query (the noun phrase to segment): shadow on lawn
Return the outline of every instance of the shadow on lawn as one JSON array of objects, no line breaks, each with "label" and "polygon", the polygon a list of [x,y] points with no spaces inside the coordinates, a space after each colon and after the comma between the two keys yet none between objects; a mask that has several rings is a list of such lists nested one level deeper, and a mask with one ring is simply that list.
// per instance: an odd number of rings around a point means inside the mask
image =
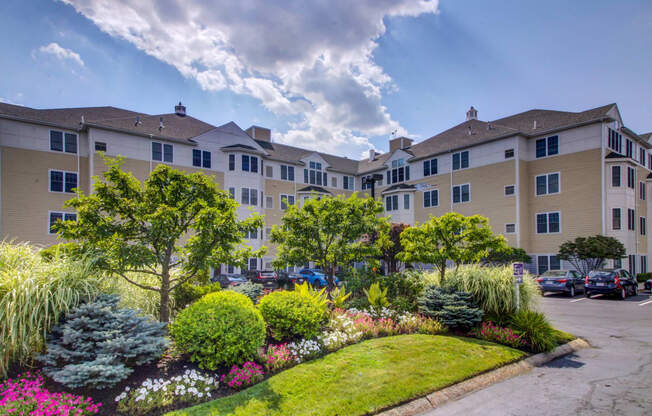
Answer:
[{"label": "shadow on lawn", "polygon": [[[266,380],[242,392],[236,393],[233,395],[216,400],[222,403],[208,407],[212,409],[219,409],[219,413],[214,414],[230,414],[235,413],[236,409],[241,408],[246,408],[251,400],[260,400],[261,402],[265,402],[265,410],[272,411],[279,411],[282,398],[282,396],[271,388],[269,384],[269,380]],[[242,397],[244,398],[236,401],[236,397]]]}]

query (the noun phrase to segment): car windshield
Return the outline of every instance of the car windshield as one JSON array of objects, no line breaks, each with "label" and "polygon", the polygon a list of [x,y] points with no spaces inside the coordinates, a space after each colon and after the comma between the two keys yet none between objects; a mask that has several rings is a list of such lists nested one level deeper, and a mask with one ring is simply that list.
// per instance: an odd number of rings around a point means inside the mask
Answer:
[{"label": "car windshield", "polygon": [[608,271],[593,271],[589,273],[589,277],[592,278],[594,277],[605,278],[613,277],[614,276],[614,272]]},{"label": "car windshield", "polygon": [[543,277],[564,277],[566,274],[566,272],[562,271],[549,270],[540,275]]}]

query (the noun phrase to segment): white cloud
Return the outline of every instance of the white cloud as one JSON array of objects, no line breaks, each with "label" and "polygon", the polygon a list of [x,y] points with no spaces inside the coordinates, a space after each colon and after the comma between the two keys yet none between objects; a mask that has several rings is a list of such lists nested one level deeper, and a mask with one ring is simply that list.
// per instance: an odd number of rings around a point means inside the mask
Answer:
[{"label": "white cloud", "polygon": [[275,139],[283,142],[356,157],[362,152],[372,147],[367,138],[397,130],[405,132],[382,104],[383,93],[394,89],[391,79],[373,59],[377,39],[385,33],[384,18],[396,16],[416,16],[437,11],[437,0],[332,0],[327,2],[238,0],[204,1],[198,0],[121,0],[118,8],[113,0],[60,0],[71,5],[109,35],[127,40],[143,51],[177,68],[183,76],[195,79],[202,88],[210,92],[228,89],[240,94],[248,94],[260,100],[265,108],[276,114],[294,116],[299,120],[286,131],[275,133]]},{"label": "white cloud", "polygon": [[80,66],[84,67],[84,63],[79,54],[70,49],[62,47],[56,42],[53,42],[48,45],[39,47],[39,51],[44,54],[48,54],[53,56],[60,60],[71,60]]}]

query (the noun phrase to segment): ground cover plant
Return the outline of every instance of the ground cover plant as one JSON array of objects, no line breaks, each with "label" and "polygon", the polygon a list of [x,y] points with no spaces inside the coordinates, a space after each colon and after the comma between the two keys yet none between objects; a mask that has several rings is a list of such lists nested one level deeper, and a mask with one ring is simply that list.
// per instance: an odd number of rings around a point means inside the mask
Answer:
[{"label": "ground cover plant", "polygon": [[194,407],[169,413],[174,416],[215,414],[226,415],[319,415],[338,414],[351,416],[369,414],[436,390],[520,358],[524,353],[511,348],[468,338],[421,335],[417,334],[375,339],[349,346],[322,358],[293,367],[239,393]]}]

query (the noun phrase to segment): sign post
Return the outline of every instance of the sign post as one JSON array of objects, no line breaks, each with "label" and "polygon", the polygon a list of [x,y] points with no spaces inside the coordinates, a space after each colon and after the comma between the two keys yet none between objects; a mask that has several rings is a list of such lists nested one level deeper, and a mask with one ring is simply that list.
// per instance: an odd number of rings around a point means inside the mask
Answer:
[{"label": "sign post", "polygon": [[513,273],[515,289],[516,297],[516,310],[518,313],[520,306],[520,286],[523,282],[523,271],[524,267],[523,263],[513,263]]}]

